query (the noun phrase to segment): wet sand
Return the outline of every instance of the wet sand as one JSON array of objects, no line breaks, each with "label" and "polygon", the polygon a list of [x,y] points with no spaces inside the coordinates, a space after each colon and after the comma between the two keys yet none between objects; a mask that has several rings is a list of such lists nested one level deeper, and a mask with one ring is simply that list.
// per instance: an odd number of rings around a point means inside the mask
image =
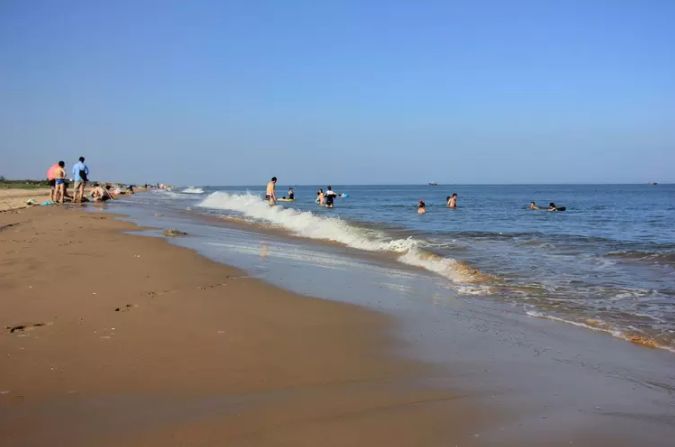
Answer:
[{"label": "wet sand", "polygon": [[475,406],[470,398],[444,387],[426,385],[425,377],[436,374],[433,367],[398,358],[393,353],[393,322],[380,315],[354,306],[303,297],[247,277],[243,272],[215,263],[161,240],[121,233],[135,228],[130,224],[117,221],[108,213],[89,213],[75,207],[49,207],[0,213],[0,324],[0,442],[3,446],[96,445],[438,445],[475,443],[474,433],[498,420],[498,416]]}]

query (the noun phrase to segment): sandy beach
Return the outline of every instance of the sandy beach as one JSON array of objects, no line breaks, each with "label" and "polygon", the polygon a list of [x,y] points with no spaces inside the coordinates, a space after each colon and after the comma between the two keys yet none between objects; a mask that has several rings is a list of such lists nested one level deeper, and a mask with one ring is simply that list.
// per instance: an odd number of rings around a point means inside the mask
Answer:
[{"label": "sandy beach", "polygon": [[381,316],[354,306],[301,297],[248,278],[243,272],[208,261],[186,249],[176,248],[159,239],[121,234],[133,226],[114,220],[110,214],[85,212],[75,207],[52,207],[0,213],[1,278],[0,393],[0,439],[3,446],[72,445],[325,445],[329,439],[331,445],[433,445],[442,441],[469,442],[479,427],[497,420],[452,391],[424,386],[422,379],[433,371],[431,367],[395,358],[390,352],[392,322]]},{"label": "sandy beach", "polygon": [[675,1],[639,2],[442,2],[68,2],[6,0],[0,5],[0,101],[0,447],[221,447],[636,447],[675,446],[675,152],[675,58]]},{"label": "sandy beach", "polygon": [[[270,285],[248,272],[207,259],[190,248],[182,248],[147,234],[161,234],[168,226],[146,232],[111,211],[142,202],[142,193],[123,204],[70,205],[11,210],[0,214],[0,444],[4,446],[89,445],[169,446],[364,445],[424,446],[467,445],[559,445],[628,446],[644,441],[651,445],[668,445],[673,410],[665,394],[669,379],[662,374],[670,363],[670,354],[637,348],[615,339],[548,322],[507,315],[477,303],[450,302],[446,317],[438,319],[433,308],[415,308],[406,320],[359,305],[310,297]],[[183,221],[181,228],[199,232],[204,228]],[[344,286],[343,295],[360,290]],[[203,236],[191,234],[174,242]]]}]

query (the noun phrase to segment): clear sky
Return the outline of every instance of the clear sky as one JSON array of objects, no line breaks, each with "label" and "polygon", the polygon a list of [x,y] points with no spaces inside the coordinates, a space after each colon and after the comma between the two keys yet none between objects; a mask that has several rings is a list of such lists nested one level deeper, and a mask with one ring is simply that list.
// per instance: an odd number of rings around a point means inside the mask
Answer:
[{"label": "clear sky", "polygon": [[675,0],[484,1],[222,1],[1,1],[0,11],[0,174],[10,178],[43,176],[49,164],[63,158],[69,166],[84,154],[95,178],[134,182],[161,181],[182,184],[259,184],[276,174],[282,184],[408,183],[542,183],[675,181]]}]

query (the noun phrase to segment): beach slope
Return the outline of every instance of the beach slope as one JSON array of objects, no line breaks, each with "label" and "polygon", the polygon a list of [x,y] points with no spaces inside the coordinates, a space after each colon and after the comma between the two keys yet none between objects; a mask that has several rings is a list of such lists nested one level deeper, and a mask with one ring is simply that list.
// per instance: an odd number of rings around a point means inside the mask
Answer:
[{"label": "beach slope", "polygon": [[66,445],[70,446],[111,445],[428,445],[472,442],[475,431],[497,419],[472,407],[464,395],[423,385],[432,368],[393,357],[392,322],[380,315],[354,306],[302,297],[251,279],[243,272],[217,264],[163,240],[122,233],[137,228],[103,212],[86,212],[75,207],[50,207],[0,213],[0,445],[7,446]]}]

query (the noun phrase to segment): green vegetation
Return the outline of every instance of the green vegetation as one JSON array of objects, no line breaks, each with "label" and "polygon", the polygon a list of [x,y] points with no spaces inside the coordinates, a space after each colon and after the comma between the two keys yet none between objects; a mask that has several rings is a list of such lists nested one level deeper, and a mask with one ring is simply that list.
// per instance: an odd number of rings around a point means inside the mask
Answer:
[{"label": "green vegetation", "polygon": [[1,176],[0,177],[0,189],[31,189],[48,188],[49,186],[47,180],[31,180],[27,179],[17,180],[8,180]]}]

